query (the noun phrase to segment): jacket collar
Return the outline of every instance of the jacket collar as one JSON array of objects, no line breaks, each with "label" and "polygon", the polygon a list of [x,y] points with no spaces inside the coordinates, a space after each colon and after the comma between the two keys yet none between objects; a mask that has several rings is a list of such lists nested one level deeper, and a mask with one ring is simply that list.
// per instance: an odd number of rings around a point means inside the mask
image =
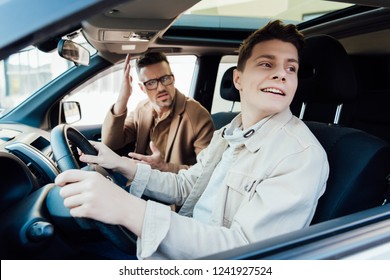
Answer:
[{"label": "jacket collar", "polygon": [[184,112],[186,103],[187,97],[178,90],[176,88],[176,93],[175,97],[174,106],[173,111],[172,109],[174,115],[179,115],[183,113]]},{"label": "jacket collar", "polygon": [[172,120],[170,126],[167,142],[167,146],[166,148],[164,161],[169,161],[173,146],[182,117],[182,113],[184,112],[186,103],[186,96],[185,96],[180,92],[176,89],[176,95],[175,100],[174,107],[171,113],[172,115]]},{"label": "jacket collar", "polygon": [[[136,147],[135,151],[139,153],[143,153],[147,148],[149,144],[148,140],[149,136],[148,132],[152,126],[153,120],[153,114],[154,110],[152,105],[149,99],[146,99],[143,104],[143,108],[141,111],[139,126],[137,136]],[[176,92],[174,106],[170,113],[174,115],[170,127],[170,129],[166,151],[166,159],[172,147],[176,132],[180,123],[180,118],[179,114],[182,114],[184,111],[186,103],[186,96],[176,89],[175,88]]]},{"label": "jacket collar", "polygon": [[[256,132],[251,135],[245,143],[245,145],[250,152],[254,153],[258,151],[265,142],[269,136],[279,130],[287,123],[288,123],[293,116],[289,108],[270,117]],[[233,123],[236,119],[241,118],[241,113],[237,116],[236,116],[232,122]]]}]

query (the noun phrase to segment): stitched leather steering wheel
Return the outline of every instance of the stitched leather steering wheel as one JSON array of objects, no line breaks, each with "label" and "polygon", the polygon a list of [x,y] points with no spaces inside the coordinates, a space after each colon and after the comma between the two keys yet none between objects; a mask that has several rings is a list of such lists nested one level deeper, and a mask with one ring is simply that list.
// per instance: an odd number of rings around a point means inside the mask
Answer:
[{"label": "stitched leather steering wheel", "polygon": [[[59,194],[60,187],[56,186],[47,194],[46,204],[51,215],[64,217],[76,220],[80,227],[85,229],[96,228],[102,233],[102,235],[115,245],[119,249],[128,254],[134,254],[134,248],[136,243],[136,239],[135,235],[120,225],[113,225],[90,219],[82,218],[73,218],[70,214],[69,209],[64,206],[63,199]],[[53,129],[51,133],[51,145],[55,160],[60,170],[63,171],[70,169],[81,169],[72,151],[70,144],[71,143],[85,154],[97,155],[97,151],[92,145],[77,129],[65,124],[60,124]],[[96,165],[95,170],[104,176],[110,178],[114,181],[111,171],[105,169]]]}]

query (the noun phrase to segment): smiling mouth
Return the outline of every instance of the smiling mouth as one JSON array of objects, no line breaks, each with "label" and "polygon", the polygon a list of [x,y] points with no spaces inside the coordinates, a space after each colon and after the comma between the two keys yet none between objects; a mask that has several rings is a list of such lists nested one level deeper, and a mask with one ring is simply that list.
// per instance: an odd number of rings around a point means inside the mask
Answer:
[{"label": "smiling mouth", "polygon": [[264,88],[260,90],[263,92],[270,93],[283,96],[286,96],[286,94],[282,91],[280,89],[274,88]]}]

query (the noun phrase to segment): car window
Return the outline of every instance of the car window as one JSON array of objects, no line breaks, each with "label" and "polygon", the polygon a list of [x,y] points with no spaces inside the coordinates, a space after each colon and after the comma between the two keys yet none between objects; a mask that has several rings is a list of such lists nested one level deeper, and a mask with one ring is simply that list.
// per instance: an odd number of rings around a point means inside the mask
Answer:
[{"label": "car window", "polygon": [[[57,51],[47,52],[40,51],[36,46],[29,46],[3,60],[0,61],[0,117],[4,115],[11,110],[16,107],[41,88],[59,76],[70,68],[75,66],[73,63],[60,57]],[[86,41],[83,36],[78,36],[72,39],[81,44],[89,50],[91,55],[97,52]]]},{"label": "car window", "polygon": [[237,112],[241,110],[241,106],[239,102],[234,103],[231,101],[224,100],[220,95],[220,90],[221,80],[226,70],[233,66],[237,66],[237,62],[238,56],[229,55],[227,56],[223,56],[220,62],[218,70],[215,88],[214,92],[213,99],[211,114],[217,113],[220,112],[233,111]]},{"label": "car window", "polygon": [[[115,102],[119,93],[122,80],[123,70],[123,62],[106,70],[74,90],[67,96],[62,101],[75,101],[79,102],[81,110],[81,119],[73,124],[76,125],[89,125],[102,124],[107,113],[110,108]],[[197,56],[189,55],[174,56],[167,56],[170,63],[172,71],[175,76],[175,87],[184,94],[188,96],[189,94]],[[138,77],[135,70],[135,60],[131,60],[131,74],[133,78],[133,92],[128,103],[128,112],[134,110],[138,103],[148,97],[140,90],[138,84]]]},{"label": "car window", "polygon": [[57,53],[45,53],[32,46],[30,46],[0,62],[0,117],[22,102],[43,86],[73,66],[70,62],[59,57]]}]

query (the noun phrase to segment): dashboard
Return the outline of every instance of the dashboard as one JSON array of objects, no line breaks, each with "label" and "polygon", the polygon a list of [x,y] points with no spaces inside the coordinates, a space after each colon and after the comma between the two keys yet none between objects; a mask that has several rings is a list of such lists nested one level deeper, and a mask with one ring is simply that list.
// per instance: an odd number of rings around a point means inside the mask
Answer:
[{"label": "dashboard", "polygon": [[24,198],[32,192],[48,184],[53,182],[55,178],[60,172],[54,160],[50,142],[50,133],[42,130],[23,125],[15,124],[0,124],[0,172],[1,176],[0,201],[0,213]]}]

